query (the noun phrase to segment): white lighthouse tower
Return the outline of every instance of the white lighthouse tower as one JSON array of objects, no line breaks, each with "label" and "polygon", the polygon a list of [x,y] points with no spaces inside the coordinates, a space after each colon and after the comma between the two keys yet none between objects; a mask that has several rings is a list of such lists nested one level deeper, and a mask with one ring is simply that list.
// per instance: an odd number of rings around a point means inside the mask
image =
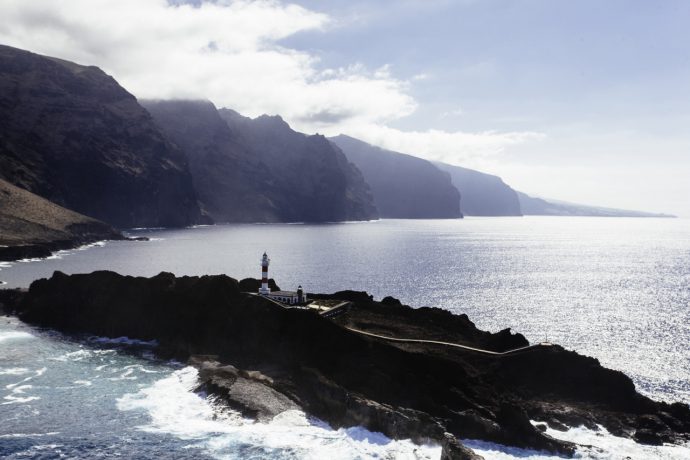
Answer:
[{"label": "white lighthouse tower", "polygon": [[259,294],[264,295],[269,295],[271,291],[268,285],[268,269],[270,261],[265,251],[261,260],[262,274],[261,287],[259,290]]}]

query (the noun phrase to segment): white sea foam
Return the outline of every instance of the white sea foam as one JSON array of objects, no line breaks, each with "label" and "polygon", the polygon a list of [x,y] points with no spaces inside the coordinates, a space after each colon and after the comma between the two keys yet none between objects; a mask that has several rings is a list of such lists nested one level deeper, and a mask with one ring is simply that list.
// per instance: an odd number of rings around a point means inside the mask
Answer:
[{"label": "white sea foam", "polygon": [[4,405],[15,404],[30,402],[31,401],[40,399],[41,398],[37,396],[33,396],[21,397],[10,395],[8,395],[3,398],[7,401],[0,404]]},{"label": "white sea foam", "polygon": [[61,433],[59,432],[48,432],[46,433],[16,433],[4,434],[0,434],[0,438],[22,438],[29,437],[31,438],[36,437],[40,437],[53,436]]},{"label": "white sea foam", "polygon": [[238,412],[221,410],[191,391],[197,384],[197,371],[190,367],[186,367],[134,394],[128,394],[117,400],[117,407],[121,410],[146,410],[151,418],[151,423],[140,428],[147,431],[168,433],[183,439],[195,441],[195,445],[216,458],[237,458],[240,454],[254,451],[261,452],[261,457],[280,457],[286,454],[306,459],[320,459],[327,458],[331,460],[360,458],[437,459],[440,455],[440,446],[418,446],[409,441],[394,441],[380,434],[360,428],[334,430],[321,421],[310,419],[301,411],[288,411],[277,416],[270,423],[256,423],[243,418]]},{"label": "white sea foam", "polygon": [[14,367],[16,368],[6,368],[0,369],[0,375],[15,375],[13,376],[23,375],[29,372],[29,369],[25,368],[18,368]]},{"label": "white sea foam", "polygon": [[15,340],[34,338],[32,334],[26,332],[18,331],[7,331],[3,332],[0,332],[0,342]]},{"label": "white sea foam", "polygon": [[[614,436],[602,427],[597,431],[590,430],[584,427],[579,427],[563,432],[547,428],[547,433],[552,437],[573,442],[580,445],[574,458],[596,460],[643,459],[674,460],[690,460],[690,445],[682,446],[648,446],[639,444],[629,439]],[[488,460],[506,460],[518,458],[528,460],[555,460],[563,458],[548,453],[532,450],[515,448],[489,442],[474,440],[464,440],[463,443]]]}]

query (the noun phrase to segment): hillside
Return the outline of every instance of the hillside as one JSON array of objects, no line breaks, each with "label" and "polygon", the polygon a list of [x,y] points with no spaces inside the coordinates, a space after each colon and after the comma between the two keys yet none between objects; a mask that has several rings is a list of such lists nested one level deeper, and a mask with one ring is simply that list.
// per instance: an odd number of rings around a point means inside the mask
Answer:
[{"label": "hillside", "polygon": [[428,161],[409,155],[385,150],[348,136],[342,135],[329,139],[343,150],[349,161],[355,164],[371,187],[375,203],[382,218],[455,218],[462,217],[460,206],[460,194],[451,182],[450,177]]},{"label": "hillside", "polygon": [[243,148],[243,159],[258,168],[255,175],[245,177],[246,181],[262,181],[260,197],[268,202],[275,221],[288,222],[298,221],[322,222],[369,220],[379,218],[369,187],[356,167],[350,163],[342,152],[321,135],[308,135],[295,131],[280,117],[264,115],[254,119],[243,116],[232,110],[225,108],[218,111],[235,139]]},{"label": "hillside", "polygon": [[5,46],[0,47],[0,177],[58,204],[122,228],[130,227],[185,226],[199,222],[199,213],[192,181],[184,155],[166,139],[134,97],[100,69],[44,56]]},{"label": "hillside", "polygon": [[450,174],[453,185],[459,190],[462,197],[461,208],[463,214],[470,216],[522,216],[519,200],[516,191],[502,181],[500,177],[461,167],[438,162],[436,166]]},{"label": "hillside", "polygon": [[525,215],[566,216],[586,216],[609,217],[676,217],[668,214],[656,213],[618,209],[584,205],[554,200],[547,200],[540,198],[533,197],[521,192],[517,192],[522,210]]},{"label": "hillside", "polygon": [[92,242],[107,239],[123,239],[122,235],[107,224],[71,211],[0,179],[0,260],[13,260],[26,257],[44,257],[50,255],[51,251],[65,249]]},{"label": "hillside", "polygon": [[166,135],[186,153],[203,212],[218,222],[319,222],[375,219],[377,215],[368,187],[358,170],[347,162],[343,154],[320,136],[308,136],[293,130],[279,117],[262,117],[250,119],[228,109],[219,110],[209,101],[187,100],[170,100],[166,101],[142,101]]}]

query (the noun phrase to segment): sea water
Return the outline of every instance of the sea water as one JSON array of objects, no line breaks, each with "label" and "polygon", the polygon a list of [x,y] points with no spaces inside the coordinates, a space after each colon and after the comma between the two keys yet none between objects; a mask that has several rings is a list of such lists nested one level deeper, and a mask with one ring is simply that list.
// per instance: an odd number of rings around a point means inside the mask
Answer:
[{"label": "sea water", "polygon": [[[366,290],[379,299],[389,294],[413,306],[436,306],[467,315],[481,328],[496,331],[509,326],[532,341],[548,340],[599,359],[605,366],[627,372],[642,393],[660,400],[690,402],[690,221],[682,219],[551,218],[528,217],[414,221],[402,220],[316,225],[221,225],[179,230],[136,230],[131,235],[150,237],[149,242],[110,242],[59,253],[47,260],[7,263],[0,266],[0,279],[10,287],[25,287],[38,278],[50,276],[54,270],[77,274],[105,268],[127,274],[150,276],[166,270],[178,275],[225,274],[238,278],[259,276],[261,254],[266,250],[272,260],[269,273],[284,290],[303,285],[308,292],[331,292],[342,289]],[[265,424],[251,422],[194,393],[196,371],[182,365],[157,361],[151,351],[154,344],[86,337],[68,339],[57,333],[33,329],[8,317],[0,326],[0,457],[25,458],[93,457],[111,455],[153,458],[439,458],[439,446],[417,446],[407,441],[394,441],[358,427],[337,430],[296,410]],[[563,433],[549,431],[554,436],[592,446],[577,452],[582,458],[690,458],[690,447],[645,447],[606,433],[579,428]],[[487,458],[550,458],[543,454],[467,439],[467,444]]]}]

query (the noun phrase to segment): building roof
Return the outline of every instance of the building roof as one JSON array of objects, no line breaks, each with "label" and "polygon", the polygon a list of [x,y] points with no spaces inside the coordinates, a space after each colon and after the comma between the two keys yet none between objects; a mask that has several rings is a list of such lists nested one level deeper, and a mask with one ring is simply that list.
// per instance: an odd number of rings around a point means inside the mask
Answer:
[{"label": "building roof", "polygon": [[273,291],[269,293],[269,295],[282,296],[298,296],[297,292],[293,291]]}]

